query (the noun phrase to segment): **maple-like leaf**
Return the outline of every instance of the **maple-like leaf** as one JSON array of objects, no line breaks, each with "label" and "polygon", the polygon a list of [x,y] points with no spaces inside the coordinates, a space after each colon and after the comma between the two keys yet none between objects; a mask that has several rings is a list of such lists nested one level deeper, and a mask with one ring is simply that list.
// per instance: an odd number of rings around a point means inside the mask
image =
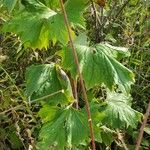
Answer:
[{"label": "maple-like leaf", "polygon": [[[111,45],[101,43],[94,46],[89,47],[87,43],[79,40],[75,41],[75,45],[79,61],[80,69],[84,79],[87,89],[93,88],[94,86],[103,84],[107,87],[112,90],[115,85],[118,85],[121,90],[126,92],[129,93],[130,87],[130,86],[134,81],[134,74],[129,69],[124,66],[116,59],[119,53],[123,54],[124,52],[122,48],[117,48],[109,46]],[[64,50],[59,53],[62,57],[62,66],[71,72],[71,73],[74,78],[78,75],[77,73],[76,64],[75,66],[72,50],[68,48],[65,48]]]},{"label": "maple-like leaf", "polygon": [[[3,31],[8,32],[13,32],[19,35],[22,41],[26,47],[39,48],[39,49],[43,48],[47,48],[49,44],[49,40],[51,40],[55,43],[57,41],[62,42],[60,43],[65,44],[67,43],[69,39],[67,31],[64,22],[64,18],[62,13],[59,8],[56,12],[52,10],[51,9],[39,1],[37,0],[23,0],[22,2],[25,8],[24,10],[20,12],[10,20],[6,22],[4,26]],[[82,13],[84,10],[86,1],[84,0],[75,0],[77,1],[72,0],[68,0],[65,4],[65,6],[68,16],[69,20],[71,24],[84,24],[84,19],[83,21]],[[73,31],[71,29],[71,32],[73,36],[75,35]]]},{"label": "maple-like leaf", "polygon": [[43,150],[53,149],[57,150],[61,150],[74,147],[75,146],[77,146],[82,142],[87,139],[89,134],[87,122],[86,118],[83,113],[78,110],[71,108],[60,109],[56,108],[57,111],[54,111],[54,107],[53,106],[52,111],[50,111],[51,107],[49,107],[49,111],[47,112],[54,112],[54,115],[50,114],[53,118],[54,119],[48,118],[51,120],[45,124],[42,128],[40,132],[39,138],[38,149]]},{"label": "maple-like leaf", "polygon": [[106,107],[103,110],[106,116],[105,117],[103,121],[109,126],[111,126],[115,128],[127,127],[130,126],[134,128],[135,128],[137,124],[140,120],[142,115],[138,112],[136,110],[132,109],[130,105],[131,101],[131,97],[129,97],[125,95],[122,93],[114,93],[108,92],[106,101],[107,103]]},{"label": "maple-like leaf", "polygon": [[61,79],[57,78],[58,74],[56,66],[53,64],[46,64],[42,65],[38,65],[34,66],[34,65],[29,67],[26,72],[26,92],[27,98],[31,101],[35,99],[44,97],[58,91],[64,90],[64,93],[61,93],[61,92],[53,96],[43,99],[44,100],[49,103],[56,104],[56,105],[60,103],[63,104],[68,103],[68,102],[73,100],[72,91],[70,86],[70,82],[66,74],[66,86],[63,85]]}]

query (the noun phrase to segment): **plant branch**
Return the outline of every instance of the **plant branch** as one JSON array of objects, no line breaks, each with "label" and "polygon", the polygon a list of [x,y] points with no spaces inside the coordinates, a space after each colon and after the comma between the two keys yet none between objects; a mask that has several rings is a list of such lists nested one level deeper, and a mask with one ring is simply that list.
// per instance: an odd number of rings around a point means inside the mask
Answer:
[{"label": "plant branch", "polygon": [[13,107],[11,108],[2,112],[0,112],[0,115],[2,115],[10,111],[15,110],[22,108],[23,108],[22,105],[17,105],[19,106]]},{"label": "plant branch", "polygon": [[123,10],[130,1],[131,0],[127,0],[120,9],[116,15],[114,21],[116,21],[121,13],[122,13]]},{"label": "plant branch", "polygon": [[118,139],[120,140],[122,145],[125,150],[129,150],[124,140],[123,136],[119,131],[118,129],[117,131]]},{"label": "plant branch", "polygon": [[77,80],[72,79],[72,85],[73,93],[75,101],[75,106],[78,110],[79,106],[78,103],[78,99],[77,86]]},{"label": "plant branch", "polygon": [[148,117],[150,113],[150,100],[146,111],[146,112],[144,116],[144,119],[142,125],[140,129],[140,132],[138,137],[136,147],[135,145],[135,150],[139,150],[140,149],[140,145],[143,137],[144,129],[146,125]]},{"label": "plant branch", "polygon": [[75,47],[73,43],[72,35],[71,34],[70,27],[67,15],[63,2],[63,0],[60,0],[61,7],[64,17],[65,24],[68,32],[70,43],[70,47],[71,45],[74,57],[74,60],[77,67],[78,75],[79,73],[79,78],[81,82],[82,92],[83,90],[83,95],[85,103],[87,113],[88,117],[89,126],[90,128],[90,132],[92,144],[92,150],[96,150],[95,141],[93,127],[91,115],[90,108],[87,96],[85,87],[82,74],[81,75],[80,69],[79,62],[77,54]]},{"label": "plant branch", "polygon": [[117,3],[117,2],[116,0],[108,13],[108,16],[104,18],[104,20],[101,26],[101,28],[103,28],[107,22],[107,20],[110,20],[111,22],[112,13]]},{"label": "plant branch", "polygon": [[[123,5],[115,16],[116,17],[110,18],[111,23],[109,23],[108,28],[110,30],[113,23],[117,20],[119,16],[122,12],[123,10],[130,1],[131,0],[126,0],[126,1]],[[114,8],[115,6],[116,2],[115,4],[114,2]],[[113,12],[110,12],[110,16],[111,14]],[[102,26],[103,27],[105,24],[102,25]],[[113,11],[113,8],[112,9]],[[107,23],[107,20],[106,21]],[[104,23],[105,23],[105,22],[104,21]]]},{"label": "plant branch", "polygon": [[[96,29],[98,24],[99,24],[99,27],[101,25],[100,19],[99,19],[99,16],[97,15],[97,11],[94,3],[93,0],[90,0],[91,1],[91,5],[94,13],[95,23],[96,24]],[[99,23],[97,24],[97,23]]]},{"label": "plant branch", "polygon": [[23,99],[21,100],[25,100],[24,96],[21,94],[21,92],[14,82],[13,80],[6,70],[1,66],[1,68],[8,77],[11,83],[13,84],[21,98]]}]

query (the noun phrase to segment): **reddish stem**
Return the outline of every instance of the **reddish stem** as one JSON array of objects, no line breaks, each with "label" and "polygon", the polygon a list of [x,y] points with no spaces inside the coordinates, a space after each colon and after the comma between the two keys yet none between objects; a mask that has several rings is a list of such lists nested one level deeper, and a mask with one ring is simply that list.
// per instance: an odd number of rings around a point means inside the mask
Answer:
[{"label": "reddish stem", "polygon": [[63,2],[63,0],[60,0],[61,7],[64,17],[65,24],[68,32],[70,43],[70,45],[72,49],[74,57],[74,60],[77,67],[78,75],[79,73],[79,78],[81,82],[81,87],[83,92],[83,96],[85,103],[86,110],[87,112],[89,125],[90,129],[90,133],[92,142],[92,150],[96,150],[94,134],[93,126],[92,121],[91,115],[90,108],[87,96],[85,87],[82,74],[81,73],[80,69],[79,62],[77,54],[75,47],[73,43],[72,35],[71,34],[70,27],[67,15]]},{"label": "reddish stem", "polygon": [[135,145],[135,150],[139,150],[140,149],[140,145],[143,137],[144,129],[146,125],[147,121],[150,111],[150,100],[146,111],[146,112],[144,116],[144,119],[142,125],[140,129],[140,132],[138,137],[136,147]]}]

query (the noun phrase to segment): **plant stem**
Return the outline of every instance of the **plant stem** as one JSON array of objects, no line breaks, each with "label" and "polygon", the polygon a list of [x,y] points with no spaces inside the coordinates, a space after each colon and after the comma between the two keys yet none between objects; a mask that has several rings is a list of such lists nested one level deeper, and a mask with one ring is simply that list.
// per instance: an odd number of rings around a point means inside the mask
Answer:
[{"label": "plant stem", "polygon": [[118,19],[119,16],[122,12],[126,6],[130,1],[131,0],[126,0],[125,2],[118,12],[115,17],[114,22]]},{"label": "plant stem", "polygon": [[72,79],[72,88],[75,101],[75,106],[77,110],[79,107],[78,103],[78,99],[77,86],[77,80],[75,79],[76,80]]},{"label": "plant stem", "polygon": [[117,128],[117,132],[118,138],[121,142],[124,149],[125,150],[129,150],[125,142],[124,141],[123,135],[120,133],[118,129]]},{"label": "plant stem", "polygon": [[21,105],[17,105],[19,106],[13,107],[11,108],[2,112],[0,112],[0,115],[2,115],[10,111],[15,110],[22,108],[24,107]]},{"label": "plant stem", "polygon": [[80,80],[83,93],[83,95],[85,103],[87,113],[88,117],[89,126],[90,128],[90,132],[92,144],[92,150],[96,150],[95,141],[93,127],[91,115],[90,108],[87,96],[85,87],[82,74],[81,75],[80,69],[79,62],[77,54],[75,47],[73,43],[73,40],[71,34],[70,27],[67,15],[63,2],[63,0],[60,0],[61,7],[64,17],[65,24],[68,32],[70,43],[70,47],[71,45],[74,57],[74,60],[76,64],[78,73],[79,74],[79,78]]},{"label": "plant stem", "polygon": [[16,89],[18,93],[22,99],[23,100],[25,100],[25,98],[21,93],[21,92],[14,82],[13,80],[6,70],[1,66],[1,68],[8,77],[9,79]]},{"label": "plant stem", "polygon": [[30,100],[30,103],[36,102],[50,97],[60,93],[64,93],[64,90],[59,90],[59,91],[52,93],[48,95],[44,96],[43,97],[32,100]]},{"label": "plant stem", "polygon": [[94,0],[90,0],[91,2],[92,9],[93,9],[95,21],[96,27],[97,28],[98,24],[100,27],[101,24],[99,16],[98,16],[96,7],[93,1]]},{"label": "plant stem", "polygon": [[142,140],[144,131],[144,127],[146,126],[147,121],[150,111],[150,100],[145,114],[144,117],[144,119],[142,125],[140,129],[140,132],[138,137],[136,147],[135,145],[135,150],[139,150],[140,149],[140,145]]}]

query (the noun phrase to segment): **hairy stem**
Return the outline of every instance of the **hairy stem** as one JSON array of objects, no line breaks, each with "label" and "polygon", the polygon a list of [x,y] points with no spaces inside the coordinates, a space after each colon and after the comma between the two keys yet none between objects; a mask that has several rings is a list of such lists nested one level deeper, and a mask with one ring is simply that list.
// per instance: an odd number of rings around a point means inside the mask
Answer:
[{"label": "hairy stem", "polygon": [[68,32],[70,43],[70,45],[72,49],[74,57],[74,60],[76,64],[78,73],[79,74],[79,78],[81,82],[82,92],[83,90],[83,95],[85,103],[87,113],[88,117],[89,126],[90,128],[90,132],[92,143],[92,150],[96,150],[95,141],[93,127],[91,115],[90,108],[87,96],[85,87],[82,74],[81,75],[80,69],[79,62],[77,54],[75,47],[73,43],[72,35],[71,34],[70,27],[67,15],[63,2],[63,0],[60,0],[61,7],[64,17],[65,24]]}]

